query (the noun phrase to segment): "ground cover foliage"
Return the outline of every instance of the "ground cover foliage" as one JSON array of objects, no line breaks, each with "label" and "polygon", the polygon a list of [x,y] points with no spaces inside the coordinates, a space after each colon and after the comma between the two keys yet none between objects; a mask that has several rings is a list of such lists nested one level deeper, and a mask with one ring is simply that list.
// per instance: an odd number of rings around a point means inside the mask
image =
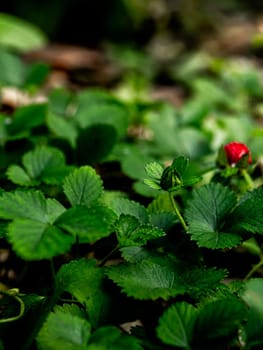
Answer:
[{"label": "ground cover foliage", "polygon": [[[0,240],[1,247],[0,322],[0,349],[76,350],[165,349],[201,350],[208,349],[261,349],[263,344],[263,288],[262,269],[263,201],[262,154],[263,144],[262,111],[263,91],[261,67],[255,59],[224,57],[201,50],[180,54],[174,63],[167,61],[163,72],[163,63],[145,53],[130,49],[109,48],[108,58],[122,70],[109,83],[86,86],[72,72],[65,85],[54,86],[48,81],[55,67],[44,61],[30,62],[24,57],[30,45],[43,44],[43,37],[34,32],[34,40],[21,48],[21,44],[1,47],[0,54],[1,111],[0,116]],[[160,97],[154,90],[159,83],[161,73],[169,77],[169,87],[175,86],[174,99]],[[16,98],[10,100],[10,86]]]}]

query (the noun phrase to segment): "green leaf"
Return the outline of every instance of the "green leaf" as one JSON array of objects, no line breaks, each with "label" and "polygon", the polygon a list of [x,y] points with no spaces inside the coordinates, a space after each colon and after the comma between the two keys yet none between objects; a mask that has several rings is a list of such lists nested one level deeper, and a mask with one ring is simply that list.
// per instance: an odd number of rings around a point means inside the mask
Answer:
[{"label": "green leaf", "polygon": [[[163,154],[169,154],[173,155],[178,154],[178,147],[179,145],[177,141],[177,126],[178,120],[177,116],[178,116],[177,112],[173,106],[168,104],[163,104],[161,108],[157,111],[151,111],[146,115],[147,119],[147,123],[149,127],[152,131],[154,135],[154,141],[159,152]],[[160,120],[162,121],[160,124]]]},{"label": "green leaf", "polygon": [[193,198],[188,201],[185,213],[185,216],[188,223],[188,233],[190,233],[192,239],[196,241],[199,246],[213,249],[218,248],[223,248],[236,246],[240,242],[241,237],[231,232],[224,232],[224,226],[227,216],[230,212],[236,203],[236,198],[235,193],[218,183],[210,183],[212,184],[205,185],[193,191]]},{"label": "green leaf", "polygon": [[14,192],[3,192],[0,198],[0,217],[7,219],[12,219],[23,218],[38,221],[43,223],[47,223],[52,224],[57,217],[62,214],[65,209],[59,202],[54,199],[48,199],[46,200],[42,192],[33,190],[25,191],[18,190]]},{"label": "green leaf", "polygon": [[159,228],[167,232],[177,223],[178,223],[178,219],[176,215],[174,213],[170,212],[158,212],[150,214],[149,218],[149,222],[150,224]]},{"label": "green leaf", "polygon": [[27,132],[31,129],[38,126],[43,125],[45,122],[46,112],[46,108],[47,108],[46,104],[33,104],[31,105],[23,106],[16,109],[13,116],[12,121],[11,123],[7,125],[7,129],[9,134],[14,135],[20,133]]},{"label": "green leaf", "polygon": [[128,125],[128,110],[126,105],[117,100],[115,96],[108,92],[102,89],[92,88],[91,90],[90,88],[85,90],[80,91],[77,96],[77,103],[78,107],[75,116],[76,119],[82,128],[85,128],[92,125],[101,123],[113,126],[116,130],[119,136],[125,136]]},{"label": "green leaf", "polygon": [[128,246],[145,245],[148,240],[160,237],[166,233],[164,231],[158,228],[148,224],[141,224],[135,216],[121,214],[121,215],[115,226],[118,242],[121,247]]},{"label": "green leaf", "polygon": [[[0,143],[1,147],[5,145],[8,139],[8,136],[6,128],[6,115],[2,113],[0,113]],[[6,162],[5,157],[2,161],[2,162]],[[0,85],[1,83],[1,75],[0,77]],[[3,156],[5,155],[1,155],[1,159]],[[0,54],[1,56],[1,52],[0,50]],[[0,63],[1,65],[1,61]],[[6,157],[7,159],[7,156]]]},{"label": "green leaf", "polygon": [[147,209],[150,214],[152,213],[165,212],[173,212],[173,207],[172,207],[170,198],[168,192],[162,192],[148,205]]},{"label": "green leaf", "polygon": [[0,221],[0,238],[2,238],[6,237],[8,225],[8,223],[4,221],[2,221],[4,222]]},{"label": "green leaf", "polygon": [[144,179],[144,184],[150,187],[151,189],[156,190],[160,190],[163,188],[157,183],[156,182],[156,181],[149,179]]},{"label": "green leaf", "polygon": [[135,337],[125,334],[123,334],[120,330],[115,327],[111,326],[106,326],[98,329],[92,334],[89,343],[87,350],[121,350],[125,349],[134,350],[143,350],[139,342]]},{"label": "green leaf", "polygon": [[68,251],[73,242],[74,237],[67,235],[57,228],[52,225],[54,221],[65,209],[61,204],[54,199],[45,199],[44,195],[39,191],[17,191],[13,192],[4,192],[0,198],[0,217],[6,219],[15,220],[9,224],[7,236],[9,241],[12,245],[17,254],[27,260],[36,260],[50,258],[58,254],[64,253]]},{"label": "green leaf", "polygon": [[146,163],[145,170],[147,174],[154,182],[158,184],[159,183],[164,169],[162,165],[156,162],[151,162],[147,164]]},{"label": "green leaf", "polygon": [[68,252],[71,246],[74,242],[74,237],[64,233],[58,228],[43,222],[19,218],[9,224],[7,236],[15,251],[19,256],[26,260],[34,260],[49,259],[57,255]]},{"label": "green leaf", "polygon": [[57,283],[60,290],[69,292],[81,303],[85,306],[92,326],[95,327],[100,323],[106,322],[109,311],[109,296],[104,290],[104,269],[96,266],[96,260],[87,260],[83,258],[63,265],[60,269],[57,275]]},{"label": "green leaf", "polygon": [[53,147],[44,146],[40,146],[31,152],[29,152],[23,157],[22,162],[25,168],[31,177],[32,178],[40,178],[44,183],[49,184],[56,185],[60,185],[63,180],[72,168],[66,166],[65,161],[65,157],[63,153],[58,149]]},{"label": "green leaf", "polygon": [[140,300],[155,300],[159,298],[166,300],[177,295],[185,293],[185,289],[177,275],[173,270],[161,265],[147,261],[141,261],[140,263],[132,265],[120,265],[110,268],[106,272],[109,278],[113,280],[122,290],[125,293],[130,296]]},{"label": "green leaf", "polygon": [[60,116],[67,122],[72,118],[68,119],[67,117],[72,117],[74,114],[74,109],[70,109],[74,103],[75,106],[75,94],[73,91],[63,87],[55,87],[48,92],[48,101],[51,113],[48,113],[47,119],[48,117],[49,119],[49,115],[56,117],[60,117]]},{"label": "green leaf", "polygon": [[12,165],[8,167],[6,174],[9,180],[18,185],[23,186],[32,186],[37,185],[41,182],[37,180],[32,180],[30,177],[23,168],[17,165]]},{"label": "green leaf", "polygon": [[120,158],[121,166],[122,170],[126,175],[132,179],[140,180],[142,181],[146,178],[145,164],[149,163],[152,159],[139,145],[135,144],[129,144],[126,142],[125,144],[123,143],[116,146],[113,151],[117,152],[117,157]]},{"label": "green leaf", "polygon": [[188,169],[189,165],[189,159],[184,157],[185,156],[179,156],[174,159],[171,165],[172,170],[173,169],[176,169],[177,173],[179,174],[182,179],[184,175]]},{"label": "green leaf", "polygon": [[[161,190],[160,189],[158,184],[158,189],[157,188],[153,182],[151,182],[150,188],[149,185],[145,181],[139,180],[140,181],[136,181],[132,184],[132,188],[134,192],[143,197],[150,198],[155,197],[157,196],[159,191],[158,192],[155,190]],[[147,180],[150,181],[152,180]],[[152,186],[153,184],[153,188]]]},{"label": "green leaf", "polygon": [[59,227],[74,235],[79,237],[81,242],[89,243],[93,243],[102,238],[107,236],[112,233],[113,228],[113,224],[116,220],[116,216],[114,212],[108,208],[100,205],[97,205],[89,208],[85,206],[78,206],[71,208],[66,211],[56,220],[55,224]]},{"label": "green leaf", "polygon": [[263,218],[262,214],[263,210],[263,187],[260,187],[248,193],[240,200],[240,202],[231,214],[229,218],[229,222],[231,223],[231,228],[235,231],[245,230],[252,233],[256,233],[263,234]]},{"label": "green leaf", "polygon": [[61,308],[56,310],[48,315],[48,317],[41,329],[37,337],[37,344],[39,350],[57,350],[61,349],[70,350],[83,350],[87,349],[86,345],[90,337],[91,333],[91,327],[90,323],[86,320],[78,316],[71,313],[67,312]]},{"label": "green leaf", "polygon": [[218,83],[215,79],[211,78],[203,77],[198,77],[192,82],[196,95],[205,97],[210,104],[220,104],[220,103],[224,105],[228,104],[230,102],[230,98],[229,93],[226,89],[223,88],[222,84],[218,84]]},{"label": "green leaf", "polygon": [[145,247],[139,246],[127,246],[129,247],[124,247],[120,248],[121,253],[123,258],[128,262],[133,263],[138,263],[143,260],[145,260],[150,257],[151,257],[151,253]]},{"label": "green leaf", "polygon": [[119,217],[122,214],[129,215],[133,216],[138,219],[139,222],[144,223],[148,223],[148,214],[146,208],[142,205],[137,202],[130,200],[126,198],[116,197],[117,198],[113,198],[110,204],[111,207]]},{"label": "green leaf", "polygon": [[58,149],[51,147],[46,146],[42,145],[35,148],[34,150],[27,153],[23,156],[22,162],[30,177],[35,178],[40,177],[44,172],[50,168],[56,168],[65,165],[65,158],[63,153]]},{"label": "green leaf", "polygon": [[221,287],[222,287],[221,281],[227,276],[226,270],[220,269],[200,267],[190,267],[188,268],[181,268],[180,272],[181,276],[182,285],[184,285],[188,295],[195,299],[199,300],[201,297],[210,296],[212,291]]},{"label": "green leaf", "polygon": [[65,165],[65,159],[64,155],[60,150],[55,148],[42,145],[35,148],[34,150],[27,153],[23,156],[22,161],[25,170],[22,168],[14,165],[10,167],[7,171],[7,175],[10,180],[15,183],[26,186],[32,186],[41,182],[48,184],[57,185],[61,184],[61,183],[64,178],[69,172],[71,168]]},{"label": "green leaf", "polygon": [[203,343],[212,339],[218,339],[230,336],[234,334],[245,320],[247,315],[247,308],[244,302],[236,298],[232,297],[231,298],[227,298],[215,300],[203,305],[199,311],[195,326],[195,342],[199,343]]},{"label": "green leaf", "polygon": [[[178,146],[177,152],[187,155],[191,159],[195,160],[199,160],[202,156],[207,154],[209,151],[209,139],[207,135],[200,127],[196,128],[189,126],[181,127],[176,130],[175,131],[173,136],[176,137],[177,142],[176,143],[177,148]],[[196,182],[199,180],[196,178]]]},{"label": "green leaf", "polygon": [[103,188],[102,181],[100,177],[92,167],[88,166],[82,166],[74,171],[65,178],[63,186],[64,192],[72,206],[77,205],[84,205],[89,206],[94,202],[99,199],[102,194]]},{"label": "green leaf", "polygon": [[191,81],[202,72],[206,71],[207,68],[210,67],[212,58],[208,52],[201,51],[197,50],[199,51],[189,54],[191,55],[186,55],[185,59],[180,62],[177,67],[175,72],[176,76],[177,77],[178,77],[184,81],[189,82]]},{"label": "green leaf", "polygon": [[54,113],[49,112],[47,115],[47,125],[50,130],[58,137],[67,140],[74,149],[76,145],[77,133],[77,129],[73,123],[65,118]]},{"label": "green leaf", "polygon": [[18,190],[14,192],[4,192],[0,198],[0,217],[6,219],[10,219],[25,218],[38,221],[46,224],[49,220],[46,210],[46,201],[44,196],[42,192],[30,190],[31,191],[24,191]]},{"label": "green leaf", "polygon": [[46,209],[48,221],[48,223],[53,224],[58,217],[66,210],[64,206],[59,202],[55,199],[49,198],[47,199],[46,200]]},{"label": "green leaf", "polygon": [[263,325],[263,282],[262,278],[255,278],[257,279],[252,279],[246,282],[245,289],[242,298],[245,301],[249,308],[247,319],[247,321],[244,326],[246,337],[246,341],[248,348],[253,348],[254,346],[258,346],[263,345],[262,333]]},{"label": "green leaf", "polygon": [[81,318],[85,319],[87,316],[86,311],[82,308],[81,308],[77,305],[74,303],[70,304],[66,303],[68,304],[59,305],[55,305],[54,307],[54,311],[56,312],[58,311],[63,313],[72,315]]},{"label": "green leaf", "polygon": [[109,190],[104,190],[102,198],[99,200],[102,202],[107,206],[111,208],[112,208],[112,204],[115,200],[117,198],[126,198],[128,197],[126,193],[121,191]]},{"label": "green leaf", "polygon": [[245,289],[242,297],[243,299],[247,304],[250,308],[254,308],[261,316],[263,321],[263,302],[262,304],[263,296],[263,279],[259,278],[253,278],[246,282]]},{"label": "green leaf", "polygon": [[[25,65],[24,64],[21,59],[20,59],[15,55],[7,51],[3,50],[2,46],[0,49],[0,64],[1,68],[0,75],[0,85],[3,86],[9,85],[10,86],[21,86],[23,83],[25,75],[26,69]],[[1,40],[1,32],[0,33],[0,42]],[[1,23],[0,26],[1,27]]]},{"label": "green leaf", "polygon": [[40,86],[45,80],[50,72],[50,67],[45,63],[40,62],[36,62],[30,66],[27,73],[26,78],[24,85],[28,88],[31,88]]},{"label": "green leaf", "polygon": [[159,338],[166,344],[186,349],[191,349],[190,345],[194,326],[197,315],[197,310],[192,305],[185,302],[180,302],[173,305],[164,312],[159,321],[159,324],[157,328],[157,334]]},{"label": "green leaf", "polygon": [[77,102],[80,109],[85,109],[85,107],[93,105],[100,105],[106,103],[118,103],[115,96],[111,94],[111,93],[100,88],[94,87],[90,88],[90,86],[88,89],[84,89],[79,92],[77,96]]},{"label": "green leaf", "polygon": [[115,129],[119,137],[125,136],[128,125],[127,111],[124,106],[107,102],[107,103],[104,102],[97,105],[91,104],[86,104],[86,102],[84,106],[79,106],[78,110],[75,117],[79,124],[81,128],[86,128],[93,125],[98,124],[110,125]]},{"label": "green leaf", "polygon": [[[106,271],[107,276],[115,282],[121,288],[123,292],[130,296],[140,300],[154,300],[160,298],[167,300],[171,297],[186,294],[194,298],[199,298],[200,296],[209,294],[211,290],[220,286],[220,281],[225,277],[226,273],[224,270],[220,270],[191,267],[186,267],[180,263],[176,263],[167,258],[157,259],[148,259],[141,260],[139,255],[138,263],[132,264],[121,264],[117,266],[111,267]],[[128,261],[134,261],[130,253],[128,255]],[[143,252],[135,251],[135,254]]]},{"label": "green leaf", "polygon": [[193,96],[191,99],[189,99],[181,106],[180,111],[180,116],[183,120],[184,126],[185,124],[190,125],[195,125],[199,126],[201,121],[206,117],[209,112],[209,105],[208,107],[209,102],[205,101],[205,100],[202,96],[198,97]]},{"label": "green leaf", "polygon": [[14,16],[8,14],[2,13],[0,15],[0,44],[7,47],[21,51],[26,51],[36,49],[41,47],[46,44],[47,39],[42,31],[38,28],[32,24],[24,20]]},{"label": "green leaf", "polygon": [[80,130],[76,142],[76,153],[77,161],[79,165],[90,164],[96,164],[105,160],[112,150],[117,141],[117,134],[116,130],[112,125],[104,124],[95,124]]},{"label": "green leaf", "polygon": [[[171,158],[178,154],[182,154],[187,156],[191,159],[199,159],[201,155],[207,154],[209,147],[208,137],[200,127],[198,129],[193,127],[178,125],[178,121],[181,121],[180,116],[173,106],[166,105],[156,112],[151,111],[147,115],[147,120],[149,128],[151,129],[154,135],[154,142],[159,153],[164,154],[168,154]],[[160,118],[162,121],[160,124]]]}]

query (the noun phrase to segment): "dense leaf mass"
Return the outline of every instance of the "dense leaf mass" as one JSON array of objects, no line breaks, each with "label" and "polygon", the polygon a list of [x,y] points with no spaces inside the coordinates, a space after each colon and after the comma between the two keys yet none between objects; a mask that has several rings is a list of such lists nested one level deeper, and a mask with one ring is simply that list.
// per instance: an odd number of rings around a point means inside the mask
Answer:
[{"label": "dense leaf mass", "polygon": [[[96,21],[96,29],[118,35],[118,40],[133,45],[114,45],[105,40],[93,49],[59,45],[43,45],[46,41],[41,31],[14,17],[0,13],[0,328],[0,350],[154,350],[177,349],[188,350],[233,349],[262,350],[263,308],[263,171],[262,104],[263,98],[262,59],[262,17],[249,10],[249,16],[234,16],[234,10],[242,1],[185,1],[183,6],[177,6],[174,1],[159,0],[153,1],[127,0],[87,2],[92,10],[84,12],[78,1],[68,0],[63,3],[63,9],[73,4],[83,12],[83,24],[72,10],[66,26],[73,36],[75,25],[85,24],[84,37],[97,34],[89,29],[92,21]],[[34,9],[34,1],[24,0],[20,10],[25,12],[28,18],[34,13],[44,20],[51,31],[56,21],[53,16],[59,12],[61,18],[66,19],[58,1],[47,0],[39,13]],[[109,22],[103,6],[115,13]],[[92,19],[95,7],[99,9],[100,20]],[[238,14],[256,1],[240,6]],[[140,41],[132,40],[132,32]],[[10,1],[5,6],[16,7]]]}]

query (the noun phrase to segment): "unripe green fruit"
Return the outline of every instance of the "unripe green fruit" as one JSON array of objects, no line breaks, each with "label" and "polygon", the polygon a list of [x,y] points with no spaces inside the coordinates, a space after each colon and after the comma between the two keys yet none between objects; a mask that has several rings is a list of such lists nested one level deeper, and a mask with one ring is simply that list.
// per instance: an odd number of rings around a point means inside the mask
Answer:
[{"label": "unripe green fruit", "polygon": [[170,166],[166,168],[165,168],[162,174],[160,182],[160,187],[161,185],[162,189],[167,191],[177,186],[180,186],[182,182],[179,174],[176,170],[176,169]]}]

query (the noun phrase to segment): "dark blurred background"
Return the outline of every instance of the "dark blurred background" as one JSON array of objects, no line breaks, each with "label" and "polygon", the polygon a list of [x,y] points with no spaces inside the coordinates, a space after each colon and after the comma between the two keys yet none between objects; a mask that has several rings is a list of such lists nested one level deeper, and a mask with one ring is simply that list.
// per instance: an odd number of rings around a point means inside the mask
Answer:
[{"label": "dark blurred background", "polygon": [[256,0],[220,0],[216,1],[206,0],[97,0],[93,1],[85,0],[10,0],[1,2],[0,10],[27,20],[41,28],[48,36],[50,41],[94,47],[105,41],[120,43],[127,43],[132,42],[140,46],[148,42],[157,32],[170,30],[173,35],[183,35],[190,40],[194,41],[201,33],[211,29],[220,22],[222,16],[227,16],[240,11],[247,14],[256,13],[263,10],[263,2]]},{"label": "dark blurred background", "polygon": [[[141,42],[145,39],[138,34],[138,28],[133,21],[133,14],[129,14],[129,6],[125,6],[125,1],[119,0],[98,0],[94,1],[84,0],[13,0],[0,4],[0,11],[15,15],[21,18],[25,19],[41,28],[47,34],[51,41],[62,42],[72,44],[79,44],[87,46],[97,46],[102,40],[106,39],[112,41],[124,41],[135,40]],[[146,28],[148,24],[144,23],[143,30],[145,36],[152,34],[146,31],[152,32],[153,28]],[[150,23],[148,27],[153,27]]]}]

